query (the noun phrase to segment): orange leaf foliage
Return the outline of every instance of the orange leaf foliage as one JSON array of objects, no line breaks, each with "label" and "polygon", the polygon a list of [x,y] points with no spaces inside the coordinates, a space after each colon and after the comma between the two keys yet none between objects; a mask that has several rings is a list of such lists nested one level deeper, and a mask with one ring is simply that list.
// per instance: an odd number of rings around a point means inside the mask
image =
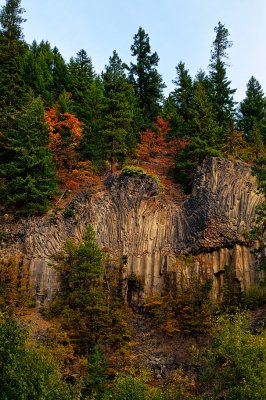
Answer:
[{"label": "orange leaf foliage", "polygon": [[45,120],[47,124],[49,131],[49,147],[53,153],[58,168],[61,169],[67,168],[69,170],[74,167],[77,157],[75,149],[79,143],[82,136],[82,123],[73,115],[69,113],[60,113],[57,106],[55,106],[47,110],[45,114]]},{"label": "orange leaf foliage", "polygon": [[168,123],[161,117],[157,117],[156,122],[157,129],[164,134],[169,131],[172,129],[170,128]]},{"label": "orange leaf foliage", "polygon": [[30,287],[30,281],[28,269],[26,267],[21,261],[19,256],[14,256],[14,257],[0,260],[0,307],[9,310],[16,311],[16,313],[20,312],[25,307],[32,301]]},{"label": "orange leaf foliage", "polygon": [[64,187],[71,190],[86,186],[99,183],[99,179],[96,175],[92,165],[90,161],[79,162],[76,149],[82,136],[82,123],[73,115],[67,112],[63,113],[59,112],[58,105],[47,110],[45,114],[45,118],[49,131],[49,148],[51,149],[57,168],[57,173]]},{"label": "orange leaf foliage", "polygon": [[166,139],[167,132],[171,130],[167,122],[161,117],[157,117],[156,123],[154,127],[154,131],[148,129],[140,134],[140,142],[137,147],[137,157],[144,161],[148,161],[157,157],[164,155],[166,155],[167,151],[167,147],[168,147]]}]

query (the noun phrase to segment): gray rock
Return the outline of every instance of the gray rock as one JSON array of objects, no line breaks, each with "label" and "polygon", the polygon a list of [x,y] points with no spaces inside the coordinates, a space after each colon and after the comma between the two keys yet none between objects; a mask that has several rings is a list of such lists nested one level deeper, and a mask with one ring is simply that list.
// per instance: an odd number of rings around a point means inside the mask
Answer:
[{"label": "gray rock", "polygon": [[[201,261],[193,265],[196,271],[203,267],[214,280],[213,291],[213,298],[219,298],[223,281],[224,266],[230,266],[235,275],[235,280],[242,291],[256,282],[256,274],[254,270],[254,259],[249,246],[245,239],[244,234],[253,224],[256,205],[263,199],[257,190],[256,180],[249,167],[240,162],[236,163],[220,158],[209,158],[197,171],[191,195],[180,206],[174,200],[166,199],[154,180],[146,176],[129,177],[124,175],[111,175],[105,184],[107,188],[97,193],[88,192],[80,193],[69,206],[73,211],[73,217],[65,218],[63,212],[51,212],[44,216],[21,219],[17,222],[6,214],[0,217],[0,222],[2,233],[2,257],[7,257],[13,254],[20,254],[22,259],[28,266],[36,295],[41,304],[52,298],[58,288],[59,278],[53,267],[52,256],[61,249],[66,239],[70,237],[80,241],[90,223],[93,227],[101,247],[109,250],[113,257],[120,258],[127,255],[127,274],[134,273],[144,278],[144,294],[157,293],[163,288],[163,272],[170,271],[178,278],[178,269],[176,265],[176,259],[179,254],[201,254]],[[190,271],[188,267],[186,272],[189,277]]]}]

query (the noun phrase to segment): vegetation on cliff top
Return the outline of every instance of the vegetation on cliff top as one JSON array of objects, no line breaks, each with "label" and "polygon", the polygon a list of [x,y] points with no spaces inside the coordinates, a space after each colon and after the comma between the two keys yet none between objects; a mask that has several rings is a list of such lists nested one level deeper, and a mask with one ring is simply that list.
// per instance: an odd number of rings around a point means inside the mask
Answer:
[{"label": "vegetation on cliff top", "polygon": [[99,174],[120,170],[125,164],[142,164],[160,175],[161,180],[171,177],[182,183],[185,189],[189,190],[195,169],[208,155],[219,155],[251,163],[259,156],[265,156],[265,97],[259,82],[252,76],[247,85],[246,97],[237,108],[233,98],[234,93],[227,75],[227,57],[232,43],[229,39],[229,32],[220,21],[214,29],[215,36],[211,50],[208,74],[201,70],[193,79],[181,60],[176,67],[175,89],[165,98],[163,94],[164,82],[157,69],[159,58],[157,53],[152,51],[148,34],[140,27],[134,37],[131,48],[132,62],[128,66],[124,64],[115,50],[101,75],[96,75],[91,59],[83,48],[66,63],[57,47],[53,48],[45,41],[28,44],[24,41],[22,30],[25,12],[19,0],[7,0],[0,10],[0,80],[2,91],[0,113],[0,199],[2,207],[8,208],[30,214],[46,211],[53,200],[62,191],[77,191],[85,187],[99,184]]}]

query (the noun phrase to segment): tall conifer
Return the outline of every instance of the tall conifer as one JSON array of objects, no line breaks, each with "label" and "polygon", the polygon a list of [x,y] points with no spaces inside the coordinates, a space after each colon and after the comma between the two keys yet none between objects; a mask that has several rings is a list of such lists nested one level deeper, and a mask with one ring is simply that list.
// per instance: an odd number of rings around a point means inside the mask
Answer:
[{"label": "tall conifer", "polygon": [[30,97],[25,105],[17,115],[11,128],[3,133],[0,138],[0,198],[4,205],[17,207],[26,213],[30,213],[43,212],[47,210],[50,201],[56,192],[55,176],[51,153],[48,148],[48,131],[44,121],[44,108],[40,98],[34,99]]},{"label": "tall conifer", "polygon": [[266,145],[266,101],[264,93],[261,86],[257,80],[252,76],[249,81],[247,85],[246,95],[245,99],[241,102],[239,107],[240,115],[239,126],[244,132],[245,137],[249,143],[254,144],[259,141],[263,141]]},{"label": "tall conifer", "polygon": [[67,89],[71,94],[73,112],[83,124],[83,136],[80,145],[79,151],[84,158],[96,161],[102,158],[100,151],[99,139],[102,116],[103,98],[103,86],[100,77],[96,75],[91,58],[87,55],[86,51],[82,49],[77,54],[75,58],[72,57],[68,65],[69,79]]},{"label": "tall conifer", "polygon": [[115,50],[109,60],[109,64],[105,67],[105,71],[102,76],[104,89],[104,112],[102,136],[103,142],[103,148],[107,158],[111,163],[111,169],[113,173],[115,161],[120,161],[124,159],[128,149],[128,142],[132,133],[132,125],[134,114],[134,91],[132,86],[127,80],[124,66],[116,51]]},{"label": "tall conifer", "polygon": [[144,125],[154,122],[156,118],[159,114],[161,109],[161,103],[163,99],[163,89],[165,86],[161,76],[158,72],[156,67],[157,67],[159,60],[158,54],[156,52],[152,53],[149,41],[149,37],[147,33],[145,33],[144,29],[140,27],[137,33],[134,37],[134,44],[131,46],[132,56],[136,58],[136,63],[131,63],[129,76],[135,90],[139,102],[139,106],[144,119]]},{"label": "tall conifer", "polygon": [[177,77],[173,82],[175,85],[175,89],[170,93],[168,105],[171,104],[175,106],[173,111],[176,115],[176,120],[179,120],[178,127],[178,135],[183,136],[187,134],[190,134],[188,129],[189,125],[190,111],[193,98],[193,84],[192,79],[188,71],[185,67],[184,63],[180,61],[176,69]]},{"label": "tall conifer", "polygon": [[25,86],[23,78],[23,69],[24,57],[26,49],[26,45],[23,41],[23,37],[21,25],[25,20],[22,16],[25,10],[20,5],[20,0],[7,0],[5,6],[2,6],[0,13],[0,85],[1,89],[0,104],[0,131],[3,131],[11,125],[13,116],[17,109],[22,106],[24,100]]},{"label": "tall conifer", "polygon": [[212,100],[219,124],[224,127],[226,133],[229,129],[230,120],[233,116],[235,103],[233,99],[233,95],[236,90],[230,88],[231,82],[227,79],[226,69],[227,65],[226,61],[228,57],[227,50],[232,46],[232,42],[229,39],[229,32],[221,22],[218,22],[218,24],[214,29],[216,36],[212,46],[210,64],[209,63],[210,74],[211,92]]}]

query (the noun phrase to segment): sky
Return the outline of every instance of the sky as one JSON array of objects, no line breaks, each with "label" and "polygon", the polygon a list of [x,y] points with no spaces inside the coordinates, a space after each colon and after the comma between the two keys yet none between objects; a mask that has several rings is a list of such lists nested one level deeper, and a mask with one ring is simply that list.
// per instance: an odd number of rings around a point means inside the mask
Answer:
[{"label": "sky", "polygon": [[[24,39],[30,44],[34,39],[38,42],[45,40],[49,41],[52,47],[56,46],[66,61],[77,53],[80,49],[84,49],[91,58],[96,72],[100,74],[115,49],[123,61],[129,63],[134,60],[131,56],[130,48],[133,42],[133,37],[137,32],[140,26],[148,33],[152,52],[156,51],[160,58],[158,70],[167,86],[166,94],[174,88],[172,80],[176,78],[176,72],[175,68],[180,61],[184,62],[193,78],[200,68],[208,72],[211,47],[215,37],[214,27],[221,21],[229,31],[230,35],[229,39],[233,42],[232,48],[228,50],[229,55],[227,75],[231,82],[231,88],[237,89],[235,96],[235,101],[241,101],[245,96],[247,82],[252,75],[258,80],[266,94],[266,48],[264,44],[266,36],[266,0],[21,0],[21,5],[27,12],[23,15],[27,20],[23,25]],[[0,5],[4,5],[6,1],[0,0]]]}]

